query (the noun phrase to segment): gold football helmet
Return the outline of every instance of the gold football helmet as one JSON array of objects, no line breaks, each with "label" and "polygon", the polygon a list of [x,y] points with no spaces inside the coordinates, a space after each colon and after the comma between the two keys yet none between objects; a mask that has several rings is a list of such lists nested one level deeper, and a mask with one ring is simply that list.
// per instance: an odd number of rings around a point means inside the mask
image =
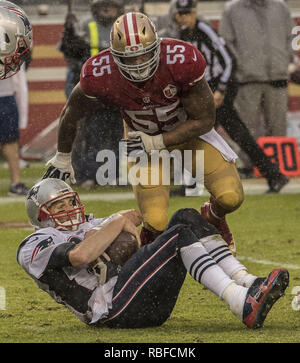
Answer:
[{"label": "gold football helmet", "polygon": [[[155,27],[149,18],[144,14],[137,12],[130,12],[119,17],[115,22],[111,31],[111,43],[110,50],[113,56],[115,62],[118,66],[122,75],[127,79],[136,82],[143,82],[152,77],[156,71],[159,63],[160,49],[160,39],[157,34]],[[143,62],[138,61],[139,56],[144,56],[139,59],[147,58]],[[148,53],[149,57],[146,56]]]}]

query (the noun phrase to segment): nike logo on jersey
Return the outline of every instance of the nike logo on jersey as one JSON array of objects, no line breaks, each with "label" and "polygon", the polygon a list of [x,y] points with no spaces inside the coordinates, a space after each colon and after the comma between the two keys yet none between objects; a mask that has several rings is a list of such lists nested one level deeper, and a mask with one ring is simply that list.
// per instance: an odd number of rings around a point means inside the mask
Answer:
[{"label": "nike logo on jersey", "polygon": [[196,54],[194,49],[193,51],[193,58],[192,56],[193,61],[197,61],[197,59],[198,59]]}]

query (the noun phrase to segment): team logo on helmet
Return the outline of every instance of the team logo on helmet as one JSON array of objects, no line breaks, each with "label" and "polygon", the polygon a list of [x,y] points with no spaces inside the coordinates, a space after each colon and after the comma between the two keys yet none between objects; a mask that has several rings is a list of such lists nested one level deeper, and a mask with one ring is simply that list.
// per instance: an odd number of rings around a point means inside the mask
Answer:
[{"label": "team logo on helmet", "polygon": [[34,201],[38,200],[37,199],[37,195],[39,191],[40,187],[41,186],[36,186],[32,188],[31,188],[29,192],[28,193],[27,199],[32,199]]}]

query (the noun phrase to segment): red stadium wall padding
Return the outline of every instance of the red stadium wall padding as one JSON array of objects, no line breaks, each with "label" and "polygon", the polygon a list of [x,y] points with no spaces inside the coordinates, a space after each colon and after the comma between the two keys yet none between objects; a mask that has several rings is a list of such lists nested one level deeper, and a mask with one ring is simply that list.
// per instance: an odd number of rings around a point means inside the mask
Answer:
[{"label": "red stadium wall padding", "polygon": [[[64,96],[65,83],[65,79],[57,79],[53,80],[47,73],[47,69],[51,67],[58,70],[62,68],[66,67],[66,62],[62,55],[56,49],[61,37],[63,29],[63,24],[34,24],[33,28],[34,48],[32,60],[30,64],[30,69],[35,70],[37,69],[42,71],[40,77],[34,80],[28,79],[29,100],[28,121],[27,128],[20,130],[20,146],[28,145],[31,141],[35,140],[37,135],[58,118],[66,100]],[[46,78],[44,80],[44,74]]]},{"label": "red stadium wall padding", "polygon": [[[300,159],[298,147],[297,139],[293,137],[261,137],[257,139],[257,142],[264,151],[266,155],[270,157],[272,162],[279,164],[281,173],[289,177],[293,177],[300,176]],[[256,176],[260,177],[261,175],[257,168],[254,168],[254,172]]]}]

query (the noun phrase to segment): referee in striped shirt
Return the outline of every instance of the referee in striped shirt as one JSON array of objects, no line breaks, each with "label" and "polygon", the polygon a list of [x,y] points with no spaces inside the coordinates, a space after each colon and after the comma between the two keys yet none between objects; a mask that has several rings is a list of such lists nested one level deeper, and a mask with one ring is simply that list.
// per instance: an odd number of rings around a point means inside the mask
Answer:
[{"label": "referee in striped shirt", "polygon": [[261,173],[267,180],[269,187],[268,193],[278,193],[281,188],[290,180],[280,173],[279,166],[272,163],[260,147],[238,115],[233,105],[233,103],[237,90],[233,75],[234,69],[234,59],[230,54],[223,40],[209,24],[200,17],[197,17],[197,0],[177,0],[174,8],[173,19],[179,28],[179,32],[177,36],[182,40],[189,42],[198,48],[206,59],[207,66],[205,75],[214,95],[216,110],[216,127],[219,124],[223,127],[233,141],[237,143],[248,156],[253,164],[258,168]]}]

